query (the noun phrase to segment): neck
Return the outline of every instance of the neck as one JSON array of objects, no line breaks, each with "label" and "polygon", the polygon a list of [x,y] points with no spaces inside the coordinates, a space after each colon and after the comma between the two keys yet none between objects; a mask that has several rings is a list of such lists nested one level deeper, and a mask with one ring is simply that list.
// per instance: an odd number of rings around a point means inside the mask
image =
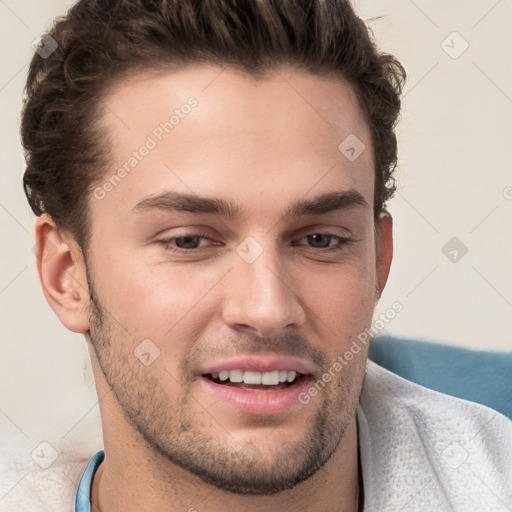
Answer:
[{"label": "neck", "polygon": [[92,512],[119,512],[127,510],[172,512],[185,510],[191,512],[205,510],[216,512],[231,510],[278,512],[314,512],[320,510],[327,512],[356,512],[358,508],[358,477],[357,426],[354,418],[338,448],[326,465],[306,481],[289,490],[267,496],[239,495],[224,491],[207,484],[191,473],[176,466],[153,451],[141,440],[120,446],[116,442],[109,444],[105,438],[105,459],[98,469],[93,480],[91,496]]}]

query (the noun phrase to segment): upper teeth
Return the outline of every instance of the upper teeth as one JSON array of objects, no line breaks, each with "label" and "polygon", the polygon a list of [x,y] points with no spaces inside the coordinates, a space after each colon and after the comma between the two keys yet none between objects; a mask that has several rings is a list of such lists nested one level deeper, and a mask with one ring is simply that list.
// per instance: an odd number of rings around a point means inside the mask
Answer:
[{"label": "upper teeth", "polygon": [[269,372],[262,372],[245,370],[232,370],[230,371],[224,370],[217,373],[212,373],[212,378],[215,379],[219,378],[222,382],[228,380],[235,383],[243,382],[246,384],[253,384],[276,385],[281,382],[291,382],[297,377],[297,371],[277,370]]}]

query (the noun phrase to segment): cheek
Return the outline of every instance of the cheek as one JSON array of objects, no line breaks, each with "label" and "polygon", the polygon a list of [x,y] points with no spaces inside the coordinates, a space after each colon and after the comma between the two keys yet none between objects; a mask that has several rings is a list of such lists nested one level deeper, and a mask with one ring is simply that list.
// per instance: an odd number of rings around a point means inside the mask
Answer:
[{"label": "cheek", "polygon": [[321,330],[334,333],[351,335],[356,334],[371,323],[374,307],[375,283],[375,271],[374,264],[369,257],[367,261],[353,261],[327,270],[308,270],[295,277],[296,282],[300,284],[300,295],[310,312],[310,321],[315,322],[318,318],[318,327],[324,326]]},{"label": "cheek", "polygon": [[[112,284],[115,280],[119,286],[109,286],[110,291],[107,290],[111,303],[115,304],[116,315],[123,324],[129,327],[129,331],[139,336],[160,340],[165,344],[182,333],[184,328],[200,330],[207,296],[222,276],[209,269],[194,269],[190,267],[179,267],[168,264],[149,265],[137,263],[116,274],[115,279],[111,276],[108,282]],[[189,338],[194,336],[189,332]]]}]

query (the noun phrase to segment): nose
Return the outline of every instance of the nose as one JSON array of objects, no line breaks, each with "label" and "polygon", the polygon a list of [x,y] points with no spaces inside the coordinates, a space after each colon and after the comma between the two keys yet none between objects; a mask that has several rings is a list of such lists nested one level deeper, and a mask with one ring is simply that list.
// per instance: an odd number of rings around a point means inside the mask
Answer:
[{"label": "nose", "polygon": [[243,331],[262,337],[271,337],[283,334],[292,328],[297,329],[303,325],[305,318],[305,312],[302,304],[294,291],[295,285],[284,271],[284,266],[275,251],[265,249],[261,255],[254,261],[250,263],[239,257],[235,257],[235,266],[229,274],[226,290],[227,297],[223,307],[223,319],[226,324],[238,331]]}]

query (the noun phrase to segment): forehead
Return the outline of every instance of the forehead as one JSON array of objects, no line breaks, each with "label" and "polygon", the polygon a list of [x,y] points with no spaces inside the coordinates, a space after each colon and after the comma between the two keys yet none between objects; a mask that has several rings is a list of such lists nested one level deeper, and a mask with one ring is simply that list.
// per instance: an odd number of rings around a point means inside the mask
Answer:
[{"label": "forehead", "polygon": [[104,115],[101,122],[108,129],[111,143],[111,170],[97,185],[108,191],[100,202],[92,198],[91,212],[101,215],[103,209],[115,209],[119,217],[128,213],[142,198],[167,190],[212,197],[239,198],[239,204],[257,206],[269,214],[269,207],[289,199],[297,200],[310,192],[315,194],[338,190],[358,189],[370,205],[373,201],[374,173],[370,135],[352,87],[340,77],[315,75],[292,67],[282,67],[268,72],[258,80],[232,68],[222,68],[212,65],[192,65],[180,70],[156,75],[139,75],[119,83],[104,99]]}]

